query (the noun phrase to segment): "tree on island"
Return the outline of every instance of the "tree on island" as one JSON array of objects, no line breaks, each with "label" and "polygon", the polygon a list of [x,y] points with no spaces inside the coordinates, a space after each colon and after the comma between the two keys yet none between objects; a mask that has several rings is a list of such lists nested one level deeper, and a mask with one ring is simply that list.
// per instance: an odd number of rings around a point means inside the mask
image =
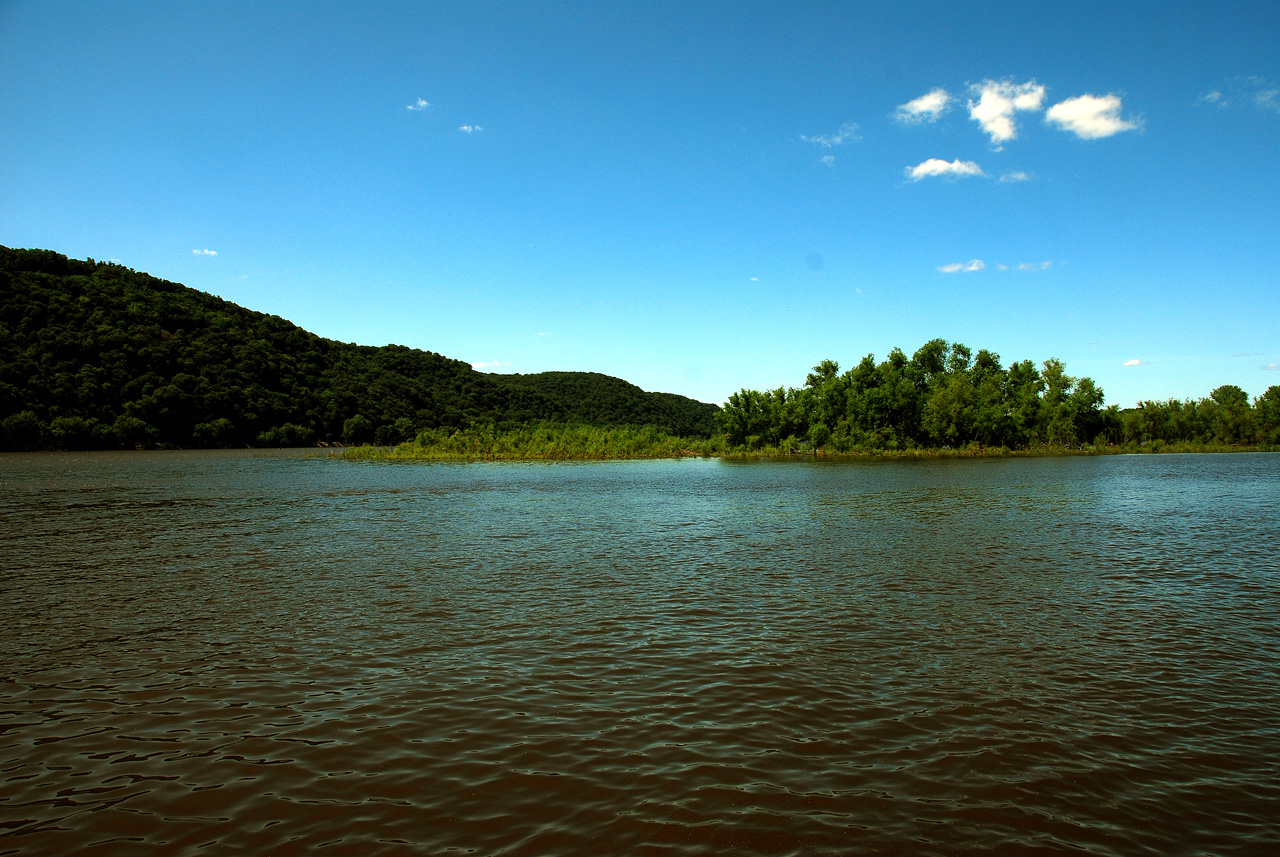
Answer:
[{"label": "tree on island", "polygon": [[1235,386],[1220,387],[1207,399],[1196,402],[1144,403],[1128,412],[1104,405],[1104,393],[1091,378],[1069,376],[1062,361],[1050,358],[1037,367],[1028,359],[1003,367],[998,354],[935,338],[921,346],[909,359],[896,347],[880,364],[870,354],[843,374],[835,361],[823,360],[807,375],[804,387],[759,391],[744,389],[730,396],[717,419],[728,446],[750,449],[807,447],[841,452],[978,446],[1016,448],[1040,446],[1071,448],[1087,444],[1141,443],[1154,440],[1230,444],[1273,444],[1280,440],[1280,387],[1272,387],[1251,406],[1246,392]]}]

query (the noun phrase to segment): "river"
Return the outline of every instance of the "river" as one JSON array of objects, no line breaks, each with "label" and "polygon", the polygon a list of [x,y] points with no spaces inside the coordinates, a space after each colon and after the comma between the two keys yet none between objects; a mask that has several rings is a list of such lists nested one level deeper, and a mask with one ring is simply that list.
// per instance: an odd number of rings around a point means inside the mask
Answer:
[{"label": "river", "polygon": [[1280,854],[1280,455],[1254,454],[855,462],[365,463],[297,453],[236,452],[2,454],[0,466],[0,854],[274,854],[676,855],[1013,854]]}]

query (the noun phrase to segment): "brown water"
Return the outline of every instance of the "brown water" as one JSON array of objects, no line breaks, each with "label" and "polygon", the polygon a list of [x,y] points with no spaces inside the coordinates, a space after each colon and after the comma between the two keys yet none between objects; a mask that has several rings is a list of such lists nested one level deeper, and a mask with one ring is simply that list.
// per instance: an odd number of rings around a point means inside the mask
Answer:
[{"label": "brown water", "polygon": [[0,854],[440,854],[573,855],[1085,853],[1103,855],[1277,854],[1280,846],[1280,455],[1234,455],[829,464],[698,461],[585,464],[390,465],[244,453],[0,455]]}]

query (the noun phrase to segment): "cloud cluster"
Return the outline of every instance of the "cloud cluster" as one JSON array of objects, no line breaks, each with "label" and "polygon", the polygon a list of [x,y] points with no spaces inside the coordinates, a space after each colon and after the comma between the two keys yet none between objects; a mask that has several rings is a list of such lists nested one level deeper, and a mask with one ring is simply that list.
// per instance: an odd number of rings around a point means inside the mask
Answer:
[{"label": "cloud cluster", "polygon": [[800,135],[801,140],[819,145],[826,148],[842,145],[851,140],[855,141],[861,138],[857,135],[858,127],[856,123],[844,122],[834,134],[813,136]]},{"label": "cloud cluster", "polygon": [[470,134],[476,132],[484,131],[482,127],[478,125],[463,125],[458,127],[458,131]]},{"label": "cloud cluster", "polygon": [[954,99],[945,89],[938,87],[925,94],[898,107],[894,117],[905,124],[920,124],[936,122],[940,117],[950,110]]},{"label": "cloud cluster", "polygon": [[1225,82],[1224,89],[1215,89],[1198,98],[1196,103],[1223,109],[1243,105],[1270,112],[1280,113],[1280,87],[1265,78],[1258,76],[1232,78]]},{"label": "cloud cluster", "polygon": [[193,254],[197,255],[214,256],[218,255],[216,250],[206,249],[192,249]]},{"label": "cloud cluster", "polygon": [[[856,141],[862,138],[857,135],[858,127],[855,123],[844,122],[834,134],[813,136],[801,135],[800,139],[806,142],[815,144],[825,148],[830,148],[842,145],[849,141]],[[822,156],[819,161],[830,168],[834,163],[836,157],[832,154],[828,153]]]},{"label": "cloud cluster", "polygon": [[1014,120],[1015,112],[1041,111],[1046,88],[1033,80],[1018,85],[1010,81],[996,81],[988,79],[978,84],[969,85],[970,93],[977,97],[976,101],[971,99],[968,103],[970,117],[990,136],[993,146],[1017,138],[1017,126]]},{"label": "cloud cluster", "polygon": [[[967,101],[968,115],[986,134],[997,151],[1002,150],[1004,143],[1017,139],[1019,133],[1018,114],[1045,112],[1044,123],[1076,135],[1079,139],[1099,139],[1142,127],[1139,119],[1121,117],[1122,97],[1113,93],[1102,95],[1087,94],[1064,99],[1045,110],[1047,87],[1033,79],[1018,83],[1011,79],[986,79],[967,86],[970,97]],[[949,109],[956,99],[939,86],[897,108],[895,118],[904,124],[917,125],[934,122]],[[1271,104],[1280,113],[1280,89],[1261,86],[1266,82],[1259,78],[1248,79],[1261,82],[1254,86],[1253,99],[1260,106]],[[1205,103],[1224,105],[1228,99],[1216,90],[1200,99]]]},{"label": "cloud cluster", "polygon": [[[972,272],[984,270],[987,266],[981,259],[973,259],[966,263],[956,262],[940,266],[936,269],[943,273]],[[1019,271],[1036,271],[1047,270],[1052,264],[1051,260],[1037,263],[1022,263],[1016,266]],[[1010,266],[1005,264],[995,264],[996,269],[1000,271],[1010,271]]]},{"label": "cloud cluster", "polygon": [[[966,83],[969,98],[965,99],[969,117],[989,139],[995,151],[1003,151],[1005,143],[1017,139],[1020,133],[1019,114],[1043,113],[1043,123],[1085,140],[1102,139],[1142,127],[1141,116],[1123,115],[1124,104],[1120,95],[1113,93],[1075,95],[1046,107],[1048,88],[1033,78],[1020,82],[1012,78],[996,79],[988,78],[976,83]],[[923,94],[897,106],[892,117],[901,124],[915,126],[936,123],[962,100],[943,87],[936,86]],[[955,179],[988,176],[979,164],[971,160],[946,160],[934,157],[903,169],[908,181],[917,182],[927,178]],[[859,138],[857,124],[846,122],[833,134],[800,136],[801,140],[829,149]],[[1259,106],[1280,112],[1280,88],[1270,86],[1262,78],[1248,78],[1254,87],[1253,100]],[[1024,170],[1006,170],[999,174],[999,182],[1008,184],[1032,181],[1033,174]],[[1201,102],[1224,106],[1229,101],[1219,90],[1202,97]],[[833,166],[836,157],[829,153],[819,158],[824,165]]]},{"label": "cloud cluster", "polygon": [[972,176],[981,176],[986,175],[974,161],[961,161],[957,159],[949,162],[936,158],[930,158],[913,167],[909,166],[905,168],[905,174],[910,181],[919,181],[924,178],[931,177],[940,177],[954,179]]},{"label": "cloud cluster", "polygon": [[981,260],[977,259],[973,259],[966,263],[952,263],[937,267],[937,270],[944,273],[971,272],[982,271],[985,267],[985,263]]}]

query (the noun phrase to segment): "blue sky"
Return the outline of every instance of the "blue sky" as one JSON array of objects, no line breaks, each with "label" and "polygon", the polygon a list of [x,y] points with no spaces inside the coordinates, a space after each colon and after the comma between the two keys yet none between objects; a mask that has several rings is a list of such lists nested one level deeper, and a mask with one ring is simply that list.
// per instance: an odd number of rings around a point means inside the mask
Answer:
[{"label": "blue sky", "polygon": [[325,337],[368,344],[402,343],[511,373],[585,369],[718,403],[738,389],[799,385],[811,366],[829,357],[844,366],[937,337],[999,352],[1004,361],[1057,357],[1104,388],[1109,403],[1202,396],[1229,382],[1256,396],[1280,378],[1280,4],[1260,3],[845,4],[825,3],[73,3],[0,1],[0,243],[119,262],[291,320]]}]

